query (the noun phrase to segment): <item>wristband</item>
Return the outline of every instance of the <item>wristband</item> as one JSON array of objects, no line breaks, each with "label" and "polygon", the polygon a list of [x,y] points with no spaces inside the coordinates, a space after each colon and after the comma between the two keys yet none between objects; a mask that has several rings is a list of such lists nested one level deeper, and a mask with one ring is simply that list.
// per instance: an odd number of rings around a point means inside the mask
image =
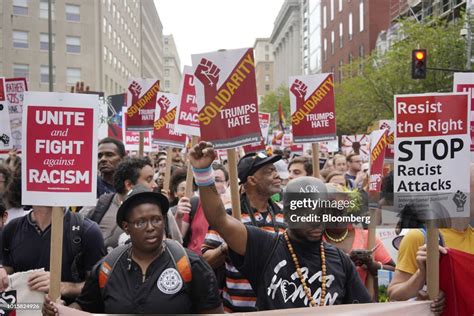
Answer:
[{"label": "wristband", "polygon": [[214,173],[212,166],[208,166],[210,167],[200,169],[192,167],[192,169],[196,185],[199,186],[209,186],[215,184]]}]

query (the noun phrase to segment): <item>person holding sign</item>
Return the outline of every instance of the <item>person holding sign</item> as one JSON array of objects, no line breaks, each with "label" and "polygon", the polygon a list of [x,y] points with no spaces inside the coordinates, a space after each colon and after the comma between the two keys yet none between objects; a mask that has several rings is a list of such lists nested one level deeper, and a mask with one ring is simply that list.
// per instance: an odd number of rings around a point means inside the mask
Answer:
[{"label": "person holding sign", "polygon": [[[143,187],[137,187],[131,190],[117,212],[116,223],[130,236],[131,242],[116,249],[110,253],[96,265],[81,294],[71,307],[93,313],[148,314],[168,314],[219,313],[223,312],[215,277],[213,271],[205,261],[173,240],[163,239],[169,205],[167,198],[159,193],[152,192]],[[54,315],[58,311],[48,298],[43,308],[43,314]]]},{"label": "person holding sign", "polygon": [[[28,285],[29,289],[49,293],[50,279],[49,271],[50,267],[50,255],[52,207],[42,206],[33,206],[33,210],[29,214],[15,219],[6,225],[2,233],[3,245],[3,266],[0,270],[0,280],[5,280],[8,274],[36,269],[45,268],[45,272],[35,272],[31,274]],[[81,292],[86,276],[91,272],[92,268],[105,254],[103,238],[98,226],[90,220],[67,210],[64,215],[63,257],[61,285],[61,296],[68,300],[74,299]],[[0,282],[0,292],[5,291]]]},{"label": "person holding sign", "polygon": [[[323,229],[320,224],[304,228],[289,228],[284,234],[278,235],[247,225],[227,214],[214,184],[211,165],[216,156],[211,143],[201,142],[190,151],[189,158],[195,173],[199,172],[199,177],[194,176],[199,187],[200,196],[206,217],[209,222],[225,240],[230,250],[230,256],[233,263],[237,268],[250,282],[257,297],[256,305],[261,310],[268,310],[301,307],[370,302],[370,296],[358,276],[354,265],[348,257],[336,248],[321,241]],[[326,192],[326,187],[321,180],[311,177],[303,177],[288,182],[287,192]]]}]

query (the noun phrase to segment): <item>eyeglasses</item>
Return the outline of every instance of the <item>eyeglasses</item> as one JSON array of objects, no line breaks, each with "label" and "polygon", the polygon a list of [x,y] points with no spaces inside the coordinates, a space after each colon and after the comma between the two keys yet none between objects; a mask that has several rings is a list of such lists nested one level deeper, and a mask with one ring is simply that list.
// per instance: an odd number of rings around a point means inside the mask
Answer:
[{"label": "eyeglasses", "polygon": [[156,228],[159,227],[162,222],[162,218],[160,217],[154,217],[150,219],[140,219],[130,223],[137,229],[144,229],[148,224],[149,223],[154,227]]}]

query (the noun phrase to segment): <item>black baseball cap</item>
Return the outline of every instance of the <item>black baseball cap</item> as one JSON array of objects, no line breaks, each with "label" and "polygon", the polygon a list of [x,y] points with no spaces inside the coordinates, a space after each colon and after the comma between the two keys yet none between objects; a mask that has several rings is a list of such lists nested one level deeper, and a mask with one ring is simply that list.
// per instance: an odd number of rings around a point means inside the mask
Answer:
[{"label": "black baseball cap", "polygon": [[136,184],[127,194],[124,201],[120,206],[117,212],[116,219],[117,225],[122,229],[122,222],[125,221],[127,214],[131,211],[133,207],[146,203],[153,203],[159,206],[164,217],[166,217],[167,213],[169,209],[169,201],[163,194],[152,191],[145,186],[141,184]]},{"label": "black baseball cap", "polygon": [[282,156],[280,155],[267,156],[264,152],[259,152],[257,153],[251,153],[247,154],[240,159],[237,166],[238,172],[238,176],[240,184],[244,184],[247,180],[248,177],[253,175],[257,170],[268,164],[272,164],[282,159]]}]

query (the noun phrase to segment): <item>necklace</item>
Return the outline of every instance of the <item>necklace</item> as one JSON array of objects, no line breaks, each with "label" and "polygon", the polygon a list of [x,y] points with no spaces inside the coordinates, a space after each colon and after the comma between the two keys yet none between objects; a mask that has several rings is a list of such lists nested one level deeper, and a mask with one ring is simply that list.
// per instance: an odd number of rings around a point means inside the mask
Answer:
[{"label": "necklace", "polygon": [[338,238],[331,237],[327,232],[328,231],[325,231],[325,235],[329,240],[334,242],[339,243],[343,241],[347,238],[349,230],[347,228],[346,230],[342,237]]},{"label": "necklace", "polygon": [[[300,265],[296,254],[291,244],[287,231],[283,233],[285,239],[294,264],[296,268],[296,270],[304,291],[310,303],[311,307],[317,306],[316,302],[312,296],[310,291],[302,274]],[[324,306],[326,294],[326,264],[324,247],[322,239],[320,244],[321,264],[321,273],[322,271],[321,280],[321,296],[319,306]]]}]

